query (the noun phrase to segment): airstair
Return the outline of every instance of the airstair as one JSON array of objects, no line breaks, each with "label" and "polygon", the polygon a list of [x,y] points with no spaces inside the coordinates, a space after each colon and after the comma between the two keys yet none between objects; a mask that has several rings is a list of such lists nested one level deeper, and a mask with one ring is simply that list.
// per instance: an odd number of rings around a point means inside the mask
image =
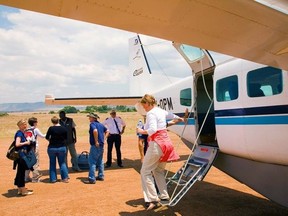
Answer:
[{"label": "airstair", "polygon": [[179,170],[170,178],[168,178],[167,186],[170,187],[173,185],[175,185],[174,191],[171,197],[169,202],[165,203],[163,202],[160,204],[164,205],[175,206],[188,191],[197,181],[202,181],[212,165],[218,151],[217,147],[201,145],[197,145],[193,153]]}]

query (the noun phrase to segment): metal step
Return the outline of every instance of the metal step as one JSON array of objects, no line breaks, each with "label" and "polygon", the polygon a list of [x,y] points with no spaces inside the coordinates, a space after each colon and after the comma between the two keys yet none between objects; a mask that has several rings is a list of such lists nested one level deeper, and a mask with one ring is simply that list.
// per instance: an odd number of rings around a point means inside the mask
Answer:
[{"label": "metal step", "polygon": [[[197,176],[201,171],[203,169],[204,165],[201,166],[196,169],[194,175],[190,177],[188,181],[187,181],[180,179],[179,180],[180,183],[176,182],[175,183],[179,185],[183,186],[181,190],[170,200],[169,206],[175,206],[187,192],[198,179]],[[181,183],[183,182],[187,182],[185,184]]]},{"label": "metal step", "polygon": [[191,158],[187,161],[182,166],[172,177],[168,179],[167,185],[176,184],[175,192],[178,186],[182,187],[175,196],[171,197],[170,202],[160,203],[163,205],[175,206],[187,192],[197,181],[201,181],[204,177],[210,168],[216,156],[218,151],[217,147],[206,146],[198,145],[195,149]]}]

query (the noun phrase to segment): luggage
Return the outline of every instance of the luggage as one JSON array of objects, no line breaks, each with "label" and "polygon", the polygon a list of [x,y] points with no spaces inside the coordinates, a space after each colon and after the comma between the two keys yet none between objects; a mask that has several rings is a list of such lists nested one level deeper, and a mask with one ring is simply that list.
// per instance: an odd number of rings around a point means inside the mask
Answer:
[{"label": "luggage", "polygon": [[89,170],[89,163],[88,161],[89,153],[88,151],[84,151],[80,154],[78,154],[78,165],[81,170]]}]

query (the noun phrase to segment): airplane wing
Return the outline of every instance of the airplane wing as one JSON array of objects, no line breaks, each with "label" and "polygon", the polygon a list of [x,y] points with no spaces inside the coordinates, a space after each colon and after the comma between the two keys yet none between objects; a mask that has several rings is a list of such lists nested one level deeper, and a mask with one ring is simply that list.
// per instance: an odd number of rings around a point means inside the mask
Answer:
[{"label": "airplane wing", "polygon": [[219,1],[203,0],[177,0],[158,0],[160,1],[150,0],[141,1],[135,0],[95,0],[91,1],[81,0],[0,0],[0,4],[4,5],[38,12],[102,25],[148,35],[172,41],[179,42],[191,45],[260,63],[288,70],[288,9],[287,0],[283,0],[273,1],[269,6],[269,0],[223,0]]},{"label": "airplane wing", "polygon": [[46,95],[45,98],[45,104],[48,105],[134,105],[140,101],[142,97],[100,97],[74,98],[54,98],[54,97],[50,95]]}]

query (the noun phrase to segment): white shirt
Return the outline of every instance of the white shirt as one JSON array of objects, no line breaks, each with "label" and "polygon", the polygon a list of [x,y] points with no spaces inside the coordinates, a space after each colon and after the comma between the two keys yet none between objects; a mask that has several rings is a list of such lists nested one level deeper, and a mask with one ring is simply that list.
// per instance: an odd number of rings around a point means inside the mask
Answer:
[{"label": "white shirt", "polygon": [[44,134],[39,130],[41,129],[35,128],[34,126],[30,128],[33,129],[34,135],[36,138],[35,142],[36,140],[36,146],[40,145],[39,144],[38,139],[37,140],[38,136],[42,138],[45,138],[45,134]]},{"label": "white shirt", "polygon": [[[117,131],[116,125],[112,117],[110,117],[106,119],[103,123],[103,124],[108,130],[110,134],[119,134],[118,129]],[[124,126],[126,126],[125,122],[119,117],[117,116],[116,115],[115,120],[116,122],[120,131],[121,134],[123,127]]]},{"label": "white shirt", "polygon": [[149,136],[155,133],[156,131],[166,129],[166,119],[173,119],[178,118],[180,117],[172,113],[167,112],[167,111],[162,109],[158,107],[154,107],[149,111],[147,112],[146,119],[146,123],[144,127],[144,130],[147,130],[147,132]]}]

